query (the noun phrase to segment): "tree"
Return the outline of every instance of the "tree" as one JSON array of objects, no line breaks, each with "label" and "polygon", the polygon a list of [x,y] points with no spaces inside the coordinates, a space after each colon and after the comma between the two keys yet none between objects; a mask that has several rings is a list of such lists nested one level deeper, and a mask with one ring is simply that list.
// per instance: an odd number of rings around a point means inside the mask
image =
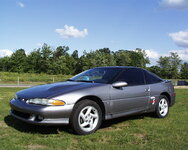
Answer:
[{"label": "tree", "polygon": [[[0,58],[0,71],[21,72],[45,73],[52,74],[76,74],[87,69],[103,66],[134,66],[139,67],[146,68],[146,64],[150,63],[149,59],[146,54],[145,50],[138,48],[134,50],[120,50],[113,52],[108,48],[104,48],[88,52],[84,51],[80,58],[78,55],[78,50],[74,50],[72,54],[68,54],[69,48],[68,46],[59,46],[54,49],[50,46],[44,43],[42,47],[37,49],[33,51],[27,56],[24,49],[19,49],[14,52],[10,57],[6,57]],[[163,78],[179,78],[181,75],[181,78],[188,78],[188,73],[187,69],[188,67],[188,63],[181,64],[181,60],[177,53],[171,53],[170,56],[160,57],[157,62],[159,66],[152,66],[147,69]]]},{"label": "tree", "polygon": [[171,52],[170,58],[170,62],[171,68],[170,67],[171,71],[170,69],[171,74],[171,78],[174,79],[180,78],[179,77],[179,72],[181,64],[181,60],[177,53],[175,52],[176,53]]},{"label": "tree", "polygon": [[119,66],[133,66],[145,68],[147,66],[145,65],[150,63],[149,59],[146,54],[144,50],[138,48],[135,50],[120,50],[114,53],[114,56],[116,61],[116,65]]},{"label": "tree", "polygon": [[188,79],[188,63],[186,62],[184,62],[181,66],[181,78],[184,79]]},{"label": "tree", "polygon": [[180,67],[181,63],[180,57],[179,57],[177,53],[170,53],[170,56],[161,57],[163,56],[161,56],[158,61],[157,60],[159,66],[161,69],[161,73],[162,77],[170,79],[175,79],[179,77],[179,73],[178,71]]},{"label": "tree", "polygon": [[131,60],[129,51],[124,50],[120,50],[116,52],[115,51],[114,55],[117,67],[118,66],[130,66],[131,64]]},{"label": "tree", "polygon": [[97,50],[102,53],[108,54],[112,53],[111,52],[109,48],[104,48]]},{"label": "tree", "polygon": [[147,69],[160,77],[162,77],[161,72],[161,68],[158,66],[150,66],[152,67],[148,67]]},{"label": "tree", "polygon": [[46,73],[48,72],[49,66],[51,61],[52,55],[52,51],[51,47],[46,44],[43,44],[41,51],[41,62],[40,71]]},{"label": "tree", "polygon": [[146,64],[150,64],[149,58],[148,58],[146,53],[145,50],[139,49],[141,48],[135,48],[137,49],[133,51],[129,51],[130,53],[131,62],[131,66],[133,66],[145,68],[146,66]]},{"label": "tree", "polygon": [[75,59],[77,60],[79,58],[78,54],[78,50],[74,50],[71,56]]},{"label": "tree", "polygon": [[69,53],[67,53],[69,49],[69,47],[67,46],[58,46],[54,52],[53,53],[53,58],[58,58],[62,56],[66,56],[65,55]]},{"label": "tree", "polygon": [[42,63],[41,49],[40,48],[36,50],[35,50],[28,55],[26,63],[27,63],[26,68],[26,72],[39,73],[41,73],[41,67],[43,64],[42,65],[43,61]]},{"label": "tree", "polygon": [[60,58],[51,62],[51,65],[49,65],[49,68],[47,72],[49,74],[68,74],[69,68],[67,68],[66,63],[67,65],[66,61],[67,63],[66,56],[60,56],[62,57],[58,57]]},{"label": "tree", "polygon": [[164,78],[171,78],[170,75],[170,58],[166,56],[164,57],[161,56],[157,62],[159,67],[161,68],[161,77]]},{"label": "tree", "polygon": [[15,72],[24,72],[26,67],[26,61],[27,57],[24,49],[19,49],[15,51],[10,58],[9,62],[11,65],[10,71]]},{"label": "tree", "polygon": [[95,67],[104,66],[112,66],[116,65],[115,58],[114,60],[114,55],[110,52],[111,53],[107,52],[106,53],[106,48],[102,49],[101,49],[94,51],[88,52],[90,53],[84,52],[84,55],[80,57],[79,64],[80,69],[81,71]]},{"label": "tree", "polygon": [[10,62],[12,62],[10,60],[11,58],[7,56],[6,56],[2,58],[0,58],[0,71],[5,71],[3,72],[10,71],[11,71],[12,65]]}]

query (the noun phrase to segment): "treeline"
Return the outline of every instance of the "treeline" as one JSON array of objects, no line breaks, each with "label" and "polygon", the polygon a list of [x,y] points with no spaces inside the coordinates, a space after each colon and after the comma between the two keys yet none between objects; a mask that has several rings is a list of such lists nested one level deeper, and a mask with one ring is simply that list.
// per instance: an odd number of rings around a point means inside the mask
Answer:
[{"label": "treeline", "polygon": [[155,73],[163,78],[181,78],[188,79],[188,63],[182,63],[177,53],[171,53],[171,56],[167,57],[160,57],[158,61],[158,65],[156,66],[146,67],[146,65],[150,63],[150,61],[146,54],[144,50],[138,48],[134,50],[119,50],[115,52],[112,51],[108,48],[99,49],[97,50],[88,52],[84,51],[80,58],[76,49],[72,54],[68,53],[70,47],[64,46],[59,46],[54,49],[50,46],[45,44],[40,48],[36,49],[27,55],[24,49],[19,49],[14,52],[10,57],[6,57],[0,58],[0,71],[7,72],[16,72],[20,73],[24,72],[29,73],[36,73],[59,74],[65,74],[67,75],[72,74],[76,74],[87,69],[100,66],[134,66],[139,67],[146,68]]}]

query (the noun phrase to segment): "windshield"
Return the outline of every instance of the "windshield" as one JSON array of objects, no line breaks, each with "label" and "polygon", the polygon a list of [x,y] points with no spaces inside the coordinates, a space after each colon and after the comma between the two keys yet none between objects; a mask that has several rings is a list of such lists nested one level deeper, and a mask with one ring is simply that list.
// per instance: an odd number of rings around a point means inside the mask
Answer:
[{"label": "windshield", "polygon": [[86,82],[104,83],[108,83],[112,81],[116,75],[120,73],[121,69],[119,68],[93,68],[95,69],[91,69],[83,72],[75,76],[70,79],[69,80],[69,81]]}]

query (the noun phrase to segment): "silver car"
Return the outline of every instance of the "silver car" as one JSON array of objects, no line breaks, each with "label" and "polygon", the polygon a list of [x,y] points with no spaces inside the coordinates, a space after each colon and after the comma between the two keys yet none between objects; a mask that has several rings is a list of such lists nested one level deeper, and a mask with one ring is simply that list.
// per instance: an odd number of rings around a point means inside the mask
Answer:
[{"label": "silver car", "polygon": [[118,66],[116,67],[101,67],[90,69],[79,74],[64,82],[61,82],[36,86],[17,92],[15,97],[10,101],[11,111],[11,115],[19,119],[28,123],[46,125],[70,124],[75,132],[82,135],[95,132],[100,126],[103,120],[106,120],[123,116],[140,113],[153,112],[157,117],[162,118],[166,117],[169,112],[169,106],[172,106],[175,102],[175,93],[171,81],[164,80],[152,73],[144,69],[135,67]]}]

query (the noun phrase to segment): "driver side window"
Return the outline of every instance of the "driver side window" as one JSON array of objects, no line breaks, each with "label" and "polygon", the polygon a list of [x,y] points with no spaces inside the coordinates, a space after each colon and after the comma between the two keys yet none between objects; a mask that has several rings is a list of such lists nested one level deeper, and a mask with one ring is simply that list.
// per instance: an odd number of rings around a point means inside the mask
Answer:
[{"label": "driver side window", "polygon": [[133,68],[131,69],[127,69],[120,74],[117,80],[118,81],[124,81],[128,83],[128,86],[142,85],[145,84],[144,79],[143,71],[139,69]]}]

